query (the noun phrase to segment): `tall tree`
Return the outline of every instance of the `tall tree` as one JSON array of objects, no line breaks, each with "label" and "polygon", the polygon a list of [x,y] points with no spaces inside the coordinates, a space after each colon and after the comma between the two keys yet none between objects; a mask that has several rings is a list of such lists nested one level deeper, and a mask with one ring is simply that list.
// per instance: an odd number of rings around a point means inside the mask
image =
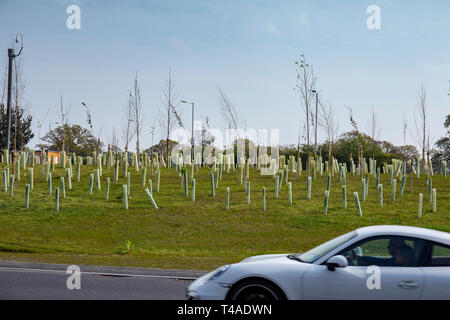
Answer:
[{"label": "tall tree", "polygon": [[[86,103],[84,102],[82,102],[82,104],[85,109],[87,118],[87,122],[90,128],[91,134],[92,136],[96,136],[94,134],[94,130],[92,118],[90,111]],[[98,154],[100,153],[102,148],[102,144],[100,138],[101,132],[101,128],[100,130],[97,139],[97,143],[95,148],[94,149],[97,155]],[[97,159],[94,159],[94,163],[96,163]],[[64,125],[64,131],[66,127]]]},{"label": "tall tree", "polygon": [[175,88],[176,87],[171,75],[171,70],[169,69],[168,77],[165,82],[164,86],[162,88],[162,93],[161,100],[162,104],[158,112],[158,119],[161,127],[166,136],[166,146],[165,150],[166,156],[166,161],[169,161],[169,155],[171,148],[172,144],[170,144],[170,134],[177,123],[177,119],[176,114],[178,114],[179,98],[178,94]]},{"label": "tall tree", "polygon": [[[354,129],[355,130],[351,133],[356,136],[355,140],[358,148],[358,165],[360,169],[360,176],[362,177],[364,172],[363,167],[363,161],[364,155],[363,150],[365,150],[364,146],[366,143],[365,144],[364,134],[363,134],[359,131],[357,123],[353,116],[353,112],[350,106],[347,106],[348,109],[350,114],[349,118],[351,124]],[[352,153],[351,151],[350,156]]]},{"label": "tall tree", "polygon": [[223,90],[220,87],[217,89],[218,93],[218,101],[221,108],[221,114],[226,124],[228,124],[230,128],[232,127],[235,131],[236,132],[236,136],[239,137],[239,133],[238,126],[239,120],[238,115],[235,108],[228,97]]},{"label": "tall tree", "polygon": [[[65,128],[64,126],[67,122],[68,115],[70,111],[70,106],[69,108],[65,108],[63,102],[63,97],[61,92],[60,95],[60,111],[61,121],[61,125],[63,125],[63,129]],[[64,132],[63,130],[62,145],[62,149],[60,150],[65,150]]]},{"label": "tall tree", "polygon": [[16,124],[14,131],[10,131],[13,133],[13,164],[15,169],[15,165],[17,156],[18,143],[20,146],[20,150],[23,151],[24,145],[22,130],[22,123],[21,118],[18,117],[22,108],[23,111],[25,105],[24,96],[25,86],[25,82],[23,78],[22,63],[22,58],[17,58],[13,60],[14,66],[14,77],[12,85],[12,90],[13,100],[14,106],[11,108],[15,110],[14,116],[15,118],[14,120]]},{"label": "tall tree", "polygon": [[334,142],[337,140],[338,136],[339,125],[334,115],[334,112],[331,104],[329,104],[327,108],[321,101],[319,102],[321,109],[321,116],[319,119],[319,123],[326,132],[328,149],[328,159],[331,159],[332,155],[332,150]]},{"label": "tall tree", "polygon": [[125,120],[122,124],[121,131],[122,138],[125,144],[124,148],[125,152],[128,152],[128,146],[130,142],[134,135],[134,129],[133,131],[134,126],[132,125],[133,119],[132,120],[133,106],[133,97],[131,91],[129,93],[127,104],[125,105],[123,118],[121,118]]},{"label": "tall tree", "polygon": [[420,147],[421,145],[422,157],[422,169],[424,169],[426,162],[427,141],[428,139],[427,134],[428,130],[428,123],[427,100],[427,91],[423,84],[422,84],[419,90],[416,102],[416,108],[415,125],[416,131],[413,136]]},{"label": "tall tree", "polygon": [[378,140],[381,130],[381,124],[377,115],[374,109],[374,106],[372,106],[372,111],[370,115],[370,117],[368,121],[369,132],[371,140],[372,148],[372,159],[375,159],[375,153],[377,142],[377,138]]},{"label": "tall tree", "polygon": [[136,135],[136,146],[137,158],[140,159],[140,140],[139,140],[142,129],[142,124],[143,120],[142,109],[140,89],[138,82],[137,73],[135,78],[133,92],[134,90],[134,95],[132,95],[132,100],[131,117],[133,120],[133,124],[134,132]]},{"label": "tall tree", "polygon": [[304,113],[306,126],[306,143],[308,150],[308,167],[307,169],[309,177],[310,173],[310,151],[311,147],[310,140],[310,136],[311,122],[313,118],[313,115],[311,111],[311,107],[313,100],[314,95],[312,90],[315,90],[316,84],[316,78],[314,74],[313,66],[308,63],[307,62],[305,57],[302,53],[301,56],[300,61],[295,61],[297,75],[296,85],[295,89],[299,92],[301,101],[302,108]]}]

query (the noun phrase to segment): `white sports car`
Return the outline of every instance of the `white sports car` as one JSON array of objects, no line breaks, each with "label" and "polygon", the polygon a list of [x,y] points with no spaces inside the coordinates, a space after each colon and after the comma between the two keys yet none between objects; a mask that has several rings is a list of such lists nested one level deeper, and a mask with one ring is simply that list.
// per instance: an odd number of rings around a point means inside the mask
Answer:
[{"label": "white sports car", "polygon": [[199,278],[188,287],[186,294],[188,299],[225,300],[272,300],[295,299],[450,299],[450,233],[416,227],[387,225],[364,227],[337,237],[302,254],[271,254],[250,257],[238,263],[221,267]]}]

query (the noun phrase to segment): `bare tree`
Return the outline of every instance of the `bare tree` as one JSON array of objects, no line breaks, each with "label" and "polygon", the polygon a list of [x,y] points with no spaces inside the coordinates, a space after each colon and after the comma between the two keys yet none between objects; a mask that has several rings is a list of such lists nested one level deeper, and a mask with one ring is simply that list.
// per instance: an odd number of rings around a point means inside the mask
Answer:
[{"label": "bare tree", "polygon": [[150,164],[151,176],[153,176],[153,165],[154,157],[153,150],[154,138],[155,128],[156,130],[155,123],[156,119],[155,118],[151,127],[151,131],[150,131],[152,136],[151,140],[150,155],[150,159],[151,163]]},{"label": "bare tree", "polygon": [[42,126],[46,119],[50,111],[50,108],[48,108],[46,113],[40,122],[38,119],[37,123],[38,133],[39,140],[41,145],[42,145],[42,141],[41,130]]},{"label": "bare tree", "polygon": [[123,119],[125,119],[125,120],[122,124],[121,130],[122,138],[125,144],[125,152],[128,152],[128,147],[129,143],[133,137],[134,135],[134,131],[131,122],[133,122],[132,116],[133,104],[133,98],[130,90],[129,97],[127,104],[124,109],[124,115]]},{"label": "bare tree", "polygon": [[131,117],[133,120],[133,124],[134,132],[136,135],[136,146],[137,158],[140,159],[140,149],[139,140],[140,134],[142,130],[142,123],[143,121],[142,108],[140,90],[138,83],[137,73],[136,76],[134,83],[134,96],[132,96],[132,100]]},{"label": "bare tree", "polygon": [[222,117],[226,123],[228,123],[230,128],[233,127],[236,132],[236,135],[240,138],[238,127],[239,119],[235,108],[223,90],[220,87],[217,89],[218,93],[218,101],[221,107],[221,113]]},{"label": "bare tree", "polygon": [[[86,103],[84,102],[81,103],[85,109],[87,120],[87,122],[90,128],[91,132],[92,135],[95,136],[94,134],[94,130],[93,126],[92,117],[88,107]],[[96,152],[97,156],[101,150],[101,144],[100,140],[101,130],[102,130],[101,128],[97,137],[97,143],[95,152]],[[96,161],[98,160],[94,159],[94,163],[96,163]]]},{"label": "bare tree", "polygon": [[298,140],[297,147],[297,160],[296,177],[296,181],[300,180],[299,179],[300,171],[302,168],[299,168],[300,162],[300,148],[302,135],[301,134],[301,126],[299,126]]},{"label": "bare tree", "polygon": [[320,126],[325,130],[327,138],[328,150],[328,161],[330,161],[332,154],[332,149],[335,141],[337,140],[338,136],[339,125],[334,115],[334,113],[331,103],[326,106],[319,100],[320,108],[320,117],[318,121]]},{"label": "bare tree", "polygon": [[431,135],[430,132],[430,128],[428,127],[427,141],[426,146],[426,152],[427,158],[426,163],[428,166],[430,171],[432,168],[431,169],[432,165],[430,158],[430,155],[432,151],[432,144],[430,143],[430,139]]},{"label": "bare tree", "polygon": [[352,126],[356,135],[356,140],[358,148],[358,165],[360,169],[360,176],[362,177],[364,172],[363,167],[363,154],[362,139],[361,134],[359,131],[358,126],[353,116],[353,114],[352,110],[350,106],[346,106],[349,111],[350,115],[349,118]]},{"label": "bare tree", "polygon": [[5,96],[7,92],[7,65],[5,65],[5,69],[3,73],[1,86],[2,94],[1,98],[0,105],[5,105]]},{"label": "bare tree", "polygon": [[[406,116],[404,114],[402,117],[402,128],[403,138],[404,142],[403,145],[406,146],[406,134],[408,129],[408,125]],[[406,148],[404,148],[402,149],[403,157],[403,169],[405,175],[406,173],[406,165],[407,161],[406,156]]]},{"label": "bare tree", "polygon": [[201,140],[201,145],[211,145],[212,142],[214,142],[214,138],[211,134],[210,129],[209,118],[207,115],[203,121],[203,116],[201,116],[202,120],[202,128],[200,132],[198,134],[200,142]]},{"label": "bare tree", "polygon": [[372,106],[372,111],[369,119],[368,122],[369,131],[372,145],[372,159],[374,159],[375,151],[377,143],[376,141],[379,137],[381,130],[381,124],[377,115],[374,109],[374,106]]},{"label": "bare tree", "polygon": [[415,124],[416,132],[413,136],[418,144],[422,149],[422,169],[424,169],[426,161],[427,139],[428,139],[427,134],[428,129],[427,106],[427,91],[423,84],[422,84],[419,90],[416,102],[416,109]]},{"label": "bare tree", "polygon": [[316,83],[316,78],[314,75],[313,66],[307,63],[305,56],[302,53],[300,61],[294,61],[297,66],[296,70],[297,74],[297,80],[295,89],[300,93],[301,101],[301,105],[302,105],[306,123],[306,142],[308,149],[308,162],[307,166],[308,176],[310,176],[310,137],[311,121],[313,117],[311,110],[311,107],[313,100],[314,95],[312,91],[315,89]]},{"label": "bare tree", "polygon": [[169,140],[171,131],[176,126],[177,120],[175,115],[178,114],[179,97],[175,89],[175,82],[172,80],[170,67],[169,69],[169,73],[165,83],[162,89],[162,94],[161,99],[162,105],[158,112],[158,119],[162,129],[166,134],[166,160],[169,161]]},{"label": "bare tree", "polygon": [[65,125],[67,121],[67,118],[70,111],[70,105],[69,108],[65,109],[63,103],[63,97],[61,92],[60,94],[60,108],[61,124],[63,129],[62,134],[62,149],[64,152],[65,148]]},{"label": "bare tree", "polygon": [[406,134],[408,129],[408,125],[407,118],[404,114],[402,117],[402,131],[403,135],[404,145],[406,145]]},{"label": "bare tree", "polygon": [[110,150],[113,151],[120,151],[119,145],[120,143],[120,141],[117,135],[116,130],[117,129],[113,128],[109,137],[109,141]]},{"label": "bare tree", "polygon": [[14,99],[14,103],[15,113],[14,111],[15,121],[13,143],[14,150],[13,157],[13,163],[15,166],[17,155],[17,144],[20,143],[20,148],[23,152],[24,143],[23,138],[23,134],[20,134],[22,141],[17,141],[17,137],[22,130],[22,124],[19,118],[19,110],[25,107],[24,97],[25,83],[23,79],[22,64],[22,60],[23,59],[19,58],[14,59],[14,77],[12,85],[12,94]]},{"label": "bare tree", "polygon": [[87,120],[87,122],[90,128],[92,136],[93,135],[94,135],[92,119],[91,114],[88,107],[87,106],[85,102],[80,103],[82,104],[82,105],[85,109]]}]

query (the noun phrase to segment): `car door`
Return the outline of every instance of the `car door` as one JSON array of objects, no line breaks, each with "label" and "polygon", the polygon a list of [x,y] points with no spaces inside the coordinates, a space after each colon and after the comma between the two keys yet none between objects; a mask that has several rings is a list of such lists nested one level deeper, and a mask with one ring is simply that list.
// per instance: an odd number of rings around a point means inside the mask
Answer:
[{"label": "car door", "polygon": [[421,268],[424,274],[425,280],[425,285],[422,296],[423,299],[443,299],[450,300],[450,246],[448,246],[434,242],[427,242],[423,256],[422,254]]},{"label": "car door", "polygon": [[[423,288],[424,278],[422,270],[416,263],[416,256],[414,250],[417,246],[414,239],[386,236],[379,236],[365,239],[343,250],[339,254],[346,256],[349,264],[346,268],[337,268],[333,271],[328,270],[327,265],[319,265],[309,269],[303,279],[303,297],[307,299],[419,299]],[[409,254],[411,259],[405,263],[399,257],[396,262],[389,249],[389,245],[393,240],[407,245]]]},{"label": "car door", "polygon": [[337,268],[333,271],[328,270],[327,265],[314,265],[306,271],[303,277],[302,286],[302,295],[303,299],[370,299],[366,285],[366,269],[361,267],[355,267]]}]

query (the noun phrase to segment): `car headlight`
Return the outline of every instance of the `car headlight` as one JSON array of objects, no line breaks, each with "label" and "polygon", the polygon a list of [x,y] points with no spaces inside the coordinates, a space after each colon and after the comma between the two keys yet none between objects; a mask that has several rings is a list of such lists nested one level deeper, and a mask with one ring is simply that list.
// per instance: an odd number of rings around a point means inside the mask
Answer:
[{"label": "car headlight", "polygon": [[205,281],[208,281],[213,280],[219,277],[229,269],[230,265],[226,265],[219,268],[212,272],[210,277]]},{"label": "car headlight", "polygon": [[201,285],[202,285],[209,281],[217,279],[219,277],[229,269],[230,265],[225,265],[211,272],[203,277],[198,280],[200,280],[198,284]]},{"label": "car headlight", "polygon": [[192,290],[186,290],[186,298],[189,300],[198,300],[199,298],[199,296],[196,291]]}]

